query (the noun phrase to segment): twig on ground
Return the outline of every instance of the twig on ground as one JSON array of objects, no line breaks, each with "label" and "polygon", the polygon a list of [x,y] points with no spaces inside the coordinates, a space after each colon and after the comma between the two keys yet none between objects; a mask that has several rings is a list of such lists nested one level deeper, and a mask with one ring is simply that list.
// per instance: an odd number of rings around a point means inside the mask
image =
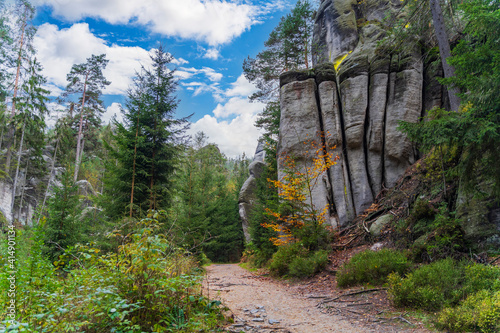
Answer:
[{"label": "twig on ground", "polygon": [[372,289],[362,290],[354,292],[341,295],[338,296],[332,299],[326,299],[318,304],[319,305],[325,304],[328,303],[333,302],[342,297],[349,296],[351,296],[364,293],[371,292],[379,291],[383,290],[387,290],[387,288],[374,288]]}]

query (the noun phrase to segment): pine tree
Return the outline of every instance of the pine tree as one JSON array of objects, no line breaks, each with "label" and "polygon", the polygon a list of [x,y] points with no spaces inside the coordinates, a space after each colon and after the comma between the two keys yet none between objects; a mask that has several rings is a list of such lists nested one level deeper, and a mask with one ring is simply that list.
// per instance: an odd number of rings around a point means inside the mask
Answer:
[{"label": "pine tree", "polygon": [[87,126],[90,121],[99,121],[99,116],[104,112],[103,103],[100,99],[103,90],[110,82],[106,80],[102,72],[105,69],[108,62],[105,54],[99,55],[92,55],[85,63],[72,65],[71,72],[67,74],[67,81],[69,82],[62,97],[68,97],[82,94],[79,98],[80,109],[78,133],[76,143],[74,180],[77,181],[83,151],[82,140],[84,133],[84,119]]},{"label": "pine tree", "polygon": [[14,16],[16,20],[14,23],[15,27],[9,31],[15,35],[12,37],[14,49],[12,50],[15,55],[10,55],[13,67],[15,70],[15,78],[13,84],[12,101],[8,133],[6,140],[6,149],[5,172],[9,174],[11,165],[12,153],[12,149],[15,142],[15,126],[13,122],[16,111],[16,102],[18,93],[22,83],[22,72],[29,67],[25,62],[33,58],[35,51],[32,44],[36,29],[31,22],[34,17],[35,9],[27,0],[17,0],[14,7]]},{"label": "pine tree", "polygon": [[29,64],[29,68],[27,73],[28,77],[26,81],[23,82],[18,95],[13,101],[17,106],[18,112],[14,120],[21,129],[21,137],[19,145],[17,163],[13,186],[11,209],[13,215],[11,220],[14,220],[14,205],[23,148],[25,134],[27,134],[27,146],[31,151],[28,161],[38,157],[39,162],[37,166],[41,167],[44,163],[41,155],[44,144],[45,116],[49,113],[45,103],[48,101],[48,91],[41,86],[47,81],[40,73],[42,68],[35,58]]}]

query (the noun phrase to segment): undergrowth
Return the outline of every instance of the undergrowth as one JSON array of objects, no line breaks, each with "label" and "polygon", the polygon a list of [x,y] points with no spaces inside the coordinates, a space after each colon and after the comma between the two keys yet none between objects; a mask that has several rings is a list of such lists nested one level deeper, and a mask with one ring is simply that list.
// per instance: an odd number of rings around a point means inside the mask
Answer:
[{"label": "undergrowth", "polygon": [[277,252],[273,256],[270,262],[269,267],[270,273],[276,276],[282,276],[302,278],[314,275],[324,268],[328,262],[328,252],[325,250],[309,251],[300,243],[291,243],[279,247]]},{"label": "undergrowth", "polygon": [[343,265],[337,274],[337,282],[339,287],[346,287],[365,283],[375,285],[379,285],[385,283],[389,274],[395,272],[403,274],[409,270],[411,263],[407,258],[404,252],[388,249],[383,249],[377,252],[369,250],[361,252],[353,256],[350,261]]},{"label": "undergrowth", "polygon": [[[139,223],[139,228],[126,236],[117,231],[110,236],[122,239],[122,243],[117,252],[102,253],[90,244],[77,246],[67,249],[54,265],[42,256],[43,238],[43,225],[29,232],[18,231],[17,273],[16,277],[17,293],[17,316],[15,322],[6,321],[6,309],[0,310],[0,318],[4,326],[0,331],[19,332],[88,332],[92,333],[125,332],[207,332],[216,330],[224,319],[220,310],[220,302],[207,300],[201,293],[202,272],[192,257],[182,249],[170,243],[167,236],[158,232],[160,226],[155,215],[150,215]],[[0,289],[7,291],[6,241],[2,238],[0,261],[3,267],[0,273]],[[5,305],[8,300],[6,292],[1,292],[0,301]]]}]

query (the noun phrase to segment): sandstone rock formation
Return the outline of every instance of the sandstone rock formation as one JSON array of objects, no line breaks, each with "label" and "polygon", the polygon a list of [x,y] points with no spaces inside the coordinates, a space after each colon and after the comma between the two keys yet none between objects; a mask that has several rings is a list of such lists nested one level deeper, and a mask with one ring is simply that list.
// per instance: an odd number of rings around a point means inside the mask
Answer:
[{"label": "sandstone rock formation", "polygon": [[250,234],[248,229],[249,227],[249,218],[250,210],[256,199],[255,196],[255,192],[257,184],[257,179],[262,172],[265,165],[264,161],[265,157],[264,143],[263,141],[259,141],[252,163],[249,166],[249,178],[245,182],[242,187],[240,191],[238,203],[239,203],[239,214],[242,221],[242,225],[244,233],[245,239],[248,243],[251,239]]},{"label": "sandstone rock formation", "polygon": [[399,121],[417,122],[424,112],[432,107],[445,105],[443,89],[435,79],[440,73],[424,63],[420,49],[393,56],[377,52],[378,43],[385,35],[385,27],[381,21],[387,15],[395,15],[401,6],[400,0],[368,0],[361,2],[353,0],[323,0],[317,13],[313,41],[317,49],[313,58],[315,70],[305,72],[287,72],[280,77],[281,122],[278,149],[279,176],[283,174],[285,156],[293,155],[304,168],[312,160],[311,153],[303,142],[309,140],[325,145],[338,159],[336,164],[316,182],[312,198],[313,205],[319,212],[329,203],[330,224],[335,227],[345,225],[364,210],[369,207],[382,188],[394,186],[407,167],[416,161],[418,153],[405,135],[397,129]]},{"label": "sandstone rock formation", "polygon": [[[12,210],[12,189],[13,183],[11,179],[5,178],[0,181],[0,223],[11,223],[13,219],[24,225],[32,225],[32,220],[38,205],[42,203],[44,197],[47,184],[49,184],[49,196],[51,192],[50,189],[61,185],[58,179],[65,169],[61,167],[55,167],[52,175],[45,174],[42,176],[34,176],[30,173],[26,174],[26,169],[21,169],[18,180],[15,197],[14,212]],[[50,170],[52,163],[53,147],[48,146],[44,149],[42,157],[45,163],[46,168]],[[29,154],[22,156],[24,165],[24,160]]]}]

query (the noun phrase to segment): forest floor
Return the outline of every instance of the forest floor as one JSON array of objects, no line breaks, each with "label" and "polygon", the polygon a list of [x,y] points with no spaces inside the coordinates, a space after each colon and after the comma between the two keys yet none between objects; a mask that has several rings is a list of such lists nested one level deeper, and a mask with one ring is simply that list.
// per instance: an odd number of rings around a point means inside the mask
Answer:
[{"label": "forest floor", "polygon": [[242,268],[237,264],[214,264],[206,268],[207,273],[204,283],[204,293],[211,299],[218,299],[229,309],[227,315],[235,321],[226,327],[227,332],[277,332],[281,333],[372,332],[408,332],[419,333],[430,332],[418,320],[392,308],[387,299],[386,291],[382,288],[337,289],[333,271],[326,271],[306,281],[294,282],[287,280],[277,280],[270,277],[266,273],[250,272]]}]

